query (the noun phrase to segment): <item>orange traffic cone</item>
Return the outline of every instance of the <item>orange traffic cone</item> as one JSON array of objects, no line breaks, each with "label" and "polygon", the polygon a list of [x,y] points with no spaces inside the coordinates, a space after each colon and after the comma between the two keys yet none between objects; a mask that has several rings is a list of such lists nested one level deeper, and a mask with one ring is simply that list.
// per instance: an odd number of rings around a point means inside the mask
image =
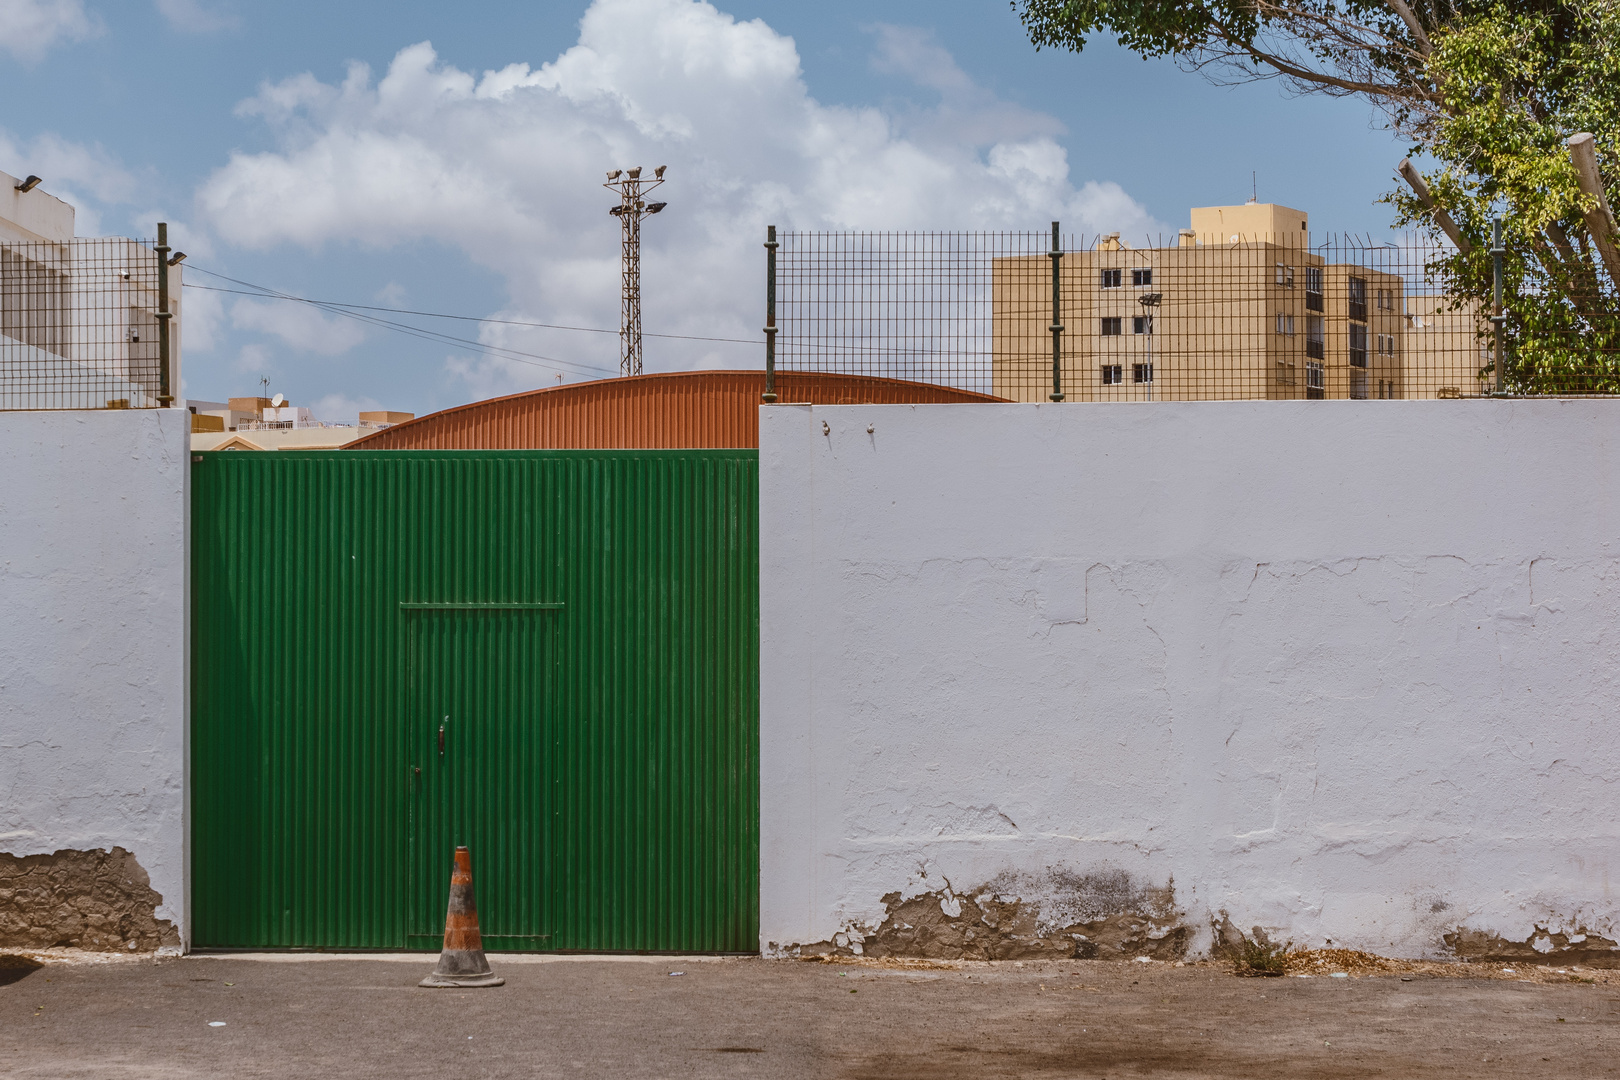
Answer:
[{"label": "orange traffic cone", "polygon": [[443,948],[436,969],[418,984],[423,987],[490,987],[504,985],[504,979],[494,975],[483,952],[473,888],[469,847],[459,846],[455,851]]}]

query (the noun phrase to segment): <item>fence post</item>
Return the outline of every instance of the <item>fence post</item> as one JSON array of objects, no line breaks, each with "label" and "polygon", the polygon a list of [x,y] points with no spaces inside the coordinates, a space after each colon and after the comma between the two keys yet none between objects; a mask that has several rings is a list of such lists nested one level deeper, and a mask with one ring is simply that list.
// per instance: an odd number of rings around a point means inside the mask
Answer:
[{"label": "fence post", "polygon": [[1505,319],[1502,300],[1502,263],[1504,252],[1502,241],[1502,219],[1498,216],[1492,218],[1492,245],[1490,251],[1493,261],[1493,313],[1490,320],[1493,325],[1493,348],[1496,373],[1496,392],[1499,396],[1507,392],[1502,330]]},{"label": "fence post", "polygon": [[1061,300],[1060,291],[1061,283],[1060,262],[1062,255],[1059,233],[1059,222],[1053,221],[1052,226],[1051,250],[1048,255],[1051,260],[1052,305],[1052,320],[1049,328],[1052,336],[1052,389],[1048,399],[1054,402],[1064,401],[1061,380],[1062,375],[1061,358],[1061,339],[1064,328],[1061,321]]},{"label": "fence post", "polygon": [[776,291],[777,248],[776,227],[772,224],[767,231],[767,240],[764,245],[767,250],[766,299],[766,323],[764,330],[766,337],[766,385],[762,400],[766,403],[776,403],[775,380]]},{"label": "fence post", "polygon": [[171,391],[170,354],[171,350],[170,320],[173,314],[169,311],[168,257],[170,250],[167,235],[167,224],[160,222],[157,226],[157,243],[154,249],[157,260],[157,286],[158,296],[156,317],[158,321],[159,347],[159,389],[158,400],[161,407],[169,407],[175,399]]}]

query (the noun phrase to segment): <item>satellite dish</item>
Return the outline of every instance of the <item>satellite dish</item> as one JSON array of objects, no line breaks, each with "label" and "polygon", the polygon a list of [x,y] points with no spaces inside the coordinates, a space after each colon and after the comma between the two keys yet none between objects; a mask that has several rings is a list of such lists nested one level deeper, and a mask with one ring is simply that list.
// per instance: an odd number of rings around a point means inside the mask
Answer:
[{"label": "satellite dish", "polygon": [[272,398],[271,403],[273,407],[280,408],[283,404],[285,400],[284,395],[278,393]]}]

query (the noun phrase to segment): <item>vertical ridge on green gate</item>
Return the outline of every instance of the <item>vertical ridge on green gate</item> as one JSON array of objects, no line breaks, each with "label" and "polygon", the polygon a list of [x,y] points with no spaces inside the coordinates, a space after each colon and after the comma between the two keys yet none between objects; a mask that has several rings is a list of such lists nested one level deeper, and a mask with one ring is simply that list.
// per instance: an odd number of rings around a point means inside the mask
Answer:
[{"label": "vertical ridge on green gate", "polygon": [[411,903],[444,909],[450,852],[423,855],[444,872],[411,900],[412,812],[423,755],[436,755],[435,726],[411,728],[412,632],[446,697],[486,728],[461,781],[477,785],[483,851],[472,851],[481,915],[506,929],[497,947],[596,950],[754,951],[758,924],[758,608],[757,451],[434,451],[193,454],[192,722],[193,938],[199,948],[438,948],[437,936],[410,932]]}]

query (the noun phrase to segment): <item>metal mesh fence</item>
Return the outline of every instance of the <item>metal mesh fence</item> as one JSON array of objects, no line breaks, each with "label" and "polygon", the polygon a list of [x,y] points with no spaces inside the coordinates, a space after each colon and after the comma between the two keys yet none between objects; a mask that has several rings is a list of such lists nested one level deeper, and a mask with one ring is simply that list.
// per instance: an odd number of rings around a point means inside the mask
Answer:
[{"label": "metal mesh fence", "polygon": [[77,238],[65,243],[0,243],[0,410],[157,408],[166,389],[160,346],[159,253],[149,244],[126,238]]},{"label": "metal mesh fence", "polygon": [[1620,393],[1620,325],[1614,296],[1593,277],[1581,284],[1538,281],[1519,268],[1502,319],[1503,370],[1497,369],[1491,308],[1469,296],[1489,295],[1489,255],[1479,251],[1471,262],[1423,240],[1380,246],[1352,239],[1206,242],[1187,231],[1173,242],[1130,248],[1113,235],[1084,240],[1041,233],[783,233],[778,258],[776,367],[783,370],[853,373],[938,383],[1023,401],[1304,399],[1408,399],[1520,394]]}]

